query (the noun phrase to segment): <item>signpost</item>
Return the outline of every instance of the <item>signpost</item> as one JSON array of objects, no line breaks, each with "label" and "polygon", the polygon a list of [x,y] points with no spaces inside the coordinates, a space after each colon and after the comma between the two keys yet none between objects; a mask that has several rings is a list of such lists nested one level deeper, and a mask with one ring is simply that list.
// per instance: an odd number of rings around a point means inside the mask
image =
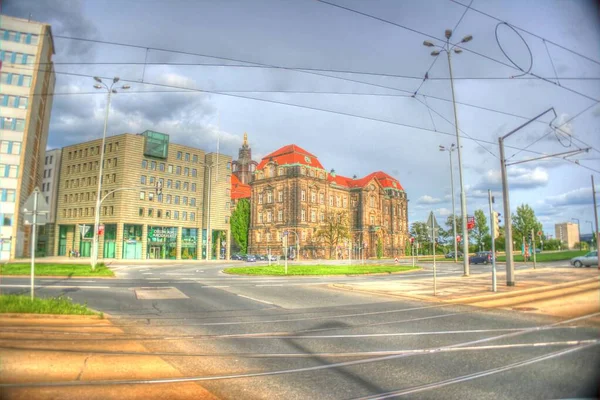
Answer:
[{"label": "signpost", "polygon": [[288,259],[287,255],[288,251],[288,232],[287,230],[283,232],[283,245],[284,255],[285,275],[287,275],[288,269]]},{"label": "signpost", "polygon": [[[34,295],[35,257],[35,251],[37,239],[36,237],[37,231],[37,225],[45,225],[47,222],[47,218],[49,211],[49,207],[44,198],[40,195],[40,191],[37,186],[27,199],[23,207],[25,218],[25,224],[32,224],[31,251],[31,298],[33,301]],[[28,215],[32,217],[30,221]]]},{"label": "signpost", "polygon": [[431,229],[432,246],[433,258],[433,276],[434,292],[434,296],[436,296],[437,285],[436,280],[436,265],[435,244],[436,240],[435,235],[437,231],[438,231],[440,227],[432,211],[428,219],[427,223],[428,229]]},{"label": "signpost", "polygon": [[534,229],[531,230],[532,245],[533,261],[533,266],[535,270],[536,268],[536,254],[535,249],[536,251],[535,242]]},{"label": "signpost", "polygon": [[81,237],[85,238],[85,236],[90,229],[92,227],[87,225],[83,224],[85,225],[79,225],[79,228]]}]

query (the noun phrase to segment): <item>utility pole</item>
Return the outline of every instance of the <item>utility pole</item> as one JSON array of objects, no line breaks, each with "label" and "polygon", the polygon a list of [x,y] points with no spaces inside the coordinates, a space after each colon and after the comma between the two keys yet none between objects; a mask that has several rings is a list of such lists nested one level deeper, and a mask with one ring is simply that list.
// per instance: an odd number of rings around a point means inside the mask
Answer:
[{"label": "utility pole", "polygon": [[492,288],[493,292],[497,292],[496,262],[495,243],[494,225],[498,223],[494,216],[493,207],[494,198],[492,197],[491,190],[488,189],[489,208],[490,214],[490,232],[492,251]]},{"label": "utility pole", "polygon": [[533,262],[533,268],[536,269],[536,255],[535,251],[536,247],[535,246],[535,242],[534,229],[531,229],[532,248]]},{"label": "utility pole", "polygon": [[[595,231],[596,243],[598,243],[598,235],[599,231],[598,224],[598,218],[597,209],[596,196],[594,180],[594,176],[592,174],[591,177],[592,187],[593,201],[594,211],[595,227]],[[600,271],[600,258],[597,257],[598,261],[598,268]],[[599,246],[597,244],[597,252]]]}]

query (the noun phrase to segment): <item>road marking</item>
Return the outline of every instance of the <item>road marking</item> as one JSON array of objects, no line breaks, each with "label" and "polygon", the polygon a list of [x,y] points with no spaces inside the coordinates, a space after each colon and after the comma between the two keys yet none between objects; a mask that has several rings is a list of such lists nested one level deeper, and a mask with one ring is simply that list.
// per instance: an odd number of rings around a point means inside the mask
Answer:
[{"label": "road marking", "polygon": [[[45,286],[39,285],[35,285],[35,288],[54,289],[72,288],[89,289],[111,289],[111,287],[107,286],[82,286],[76,285],[78,286],[56,285],[51,285]],[[0,287],[9,288],[29,288],[32,286],[30,285],[12,285],[2,284]]]},{"label": "road marking", "polygon": [[231,286],[221,285],[223,286],[202,286],[202,288],[226,288]]},{"label": "road marking", "polygon": [[164,278],[152,277],[154,278],[144,278],[147,280],[159,280]]},{"label": "road marking", "polygon": [[272,305],[275,303],[273,303],[258,299],[243,295],[239,294],[237,296],[249,299],[255,301],[260,302],[266,304]]},{"label": "road marking", "polygon": [[146,272],[142,273],[142,275],[151,275],[154,273],[150,272]]}]

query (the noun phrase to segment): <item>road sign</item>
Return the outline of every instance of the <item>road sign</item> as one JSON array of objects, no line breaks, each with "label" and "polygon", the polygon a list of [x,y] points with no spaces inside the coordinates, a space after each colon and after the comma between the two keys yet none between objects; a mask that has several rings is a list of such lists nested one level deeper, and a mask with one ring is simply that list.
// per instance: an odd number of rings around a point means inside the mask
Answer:
[{"label": "road sign", "polygon": [[50,209],[48,204],[45,200],[37,186],[29,196],[23,206],[23,210],[25,214],[33,214],[34,210],[34,205],[36,194],[37,196],[37,213],[49,213]]},{"label": "road sign", "polygon": [[475,225],[475,221],[474,217],[471,216],[467,218],[467,229],[469,230],[474,229]]},{"label": "road sign", "polygon": [[[46,213],[41,213],[41,214],[38,212],[36,220],[36,225],[40,226],[48,223],[48,214]],[[32,225],[33,223],[33,214],[30,214],[24,213],[24,221],[25,225]]]},{"label": "road sign", "polygon": [[544,234],[543,233],[542,231],[538,231],[537,235],[540,237]]},{"label": "road sign", "polygon": [[99,225],[98,230],[98,235],[103,235],[105,230],[105,226],[103,225]]},{"label": "road sign", "polygon": [[456,236],[456,241],[459,242],[461,242],[461,236],[459,235]]},{"label": "road sign", "polygon": [[429,217],[427,221],[427,225],[428,229],[431,229],[432,227],[436,230],[438,230],[440,228],[439,224],[438,224],[434,214],[431,211]]},{"label": "road sign", "polygon": [[91,226],[85,225],[79,225],[79,227],[80,233],[82,237],[85,237],[87,233],[91,228]]}]

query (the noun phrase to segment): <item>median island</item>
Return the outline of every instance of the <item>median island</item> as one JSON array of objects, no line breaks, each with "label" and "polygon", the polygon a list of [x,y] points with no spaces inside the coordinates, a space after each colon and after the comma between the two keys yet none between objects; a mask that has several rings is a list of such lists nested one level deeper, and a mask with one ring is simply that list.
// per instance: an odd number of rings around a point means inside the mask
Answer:
[{"label": "median island", "polygon": [[70,298],[61,296],[53,298],[35,298],[31,299],[29,295],[6,295],[0,295],[0,314],[8,313],[31,314],[77,315],[94,315],[102,317],[104,315],[89,309],[86,304],[82,304],[74,303]]},{"label": "median island", "polygon": [[[35,263],[35,276],[85,277],[113,277],[114,273],[102,263],[98,264],[94,270],[88,265],[80,264],[63,264],[41,263]],[[31,271],[31,263],[8,263],[6,264],[0,264],[0,275],[30,275]]]},{"label": "median island", "polygon": [[291,276],[340,275],[359,275],[389,273],[399,273],[420,270],[420,267],[392,265],[288,265],[286,274],[284,265],[237,267],[224,269],[223,272],[228,274],[245,275]]}]

